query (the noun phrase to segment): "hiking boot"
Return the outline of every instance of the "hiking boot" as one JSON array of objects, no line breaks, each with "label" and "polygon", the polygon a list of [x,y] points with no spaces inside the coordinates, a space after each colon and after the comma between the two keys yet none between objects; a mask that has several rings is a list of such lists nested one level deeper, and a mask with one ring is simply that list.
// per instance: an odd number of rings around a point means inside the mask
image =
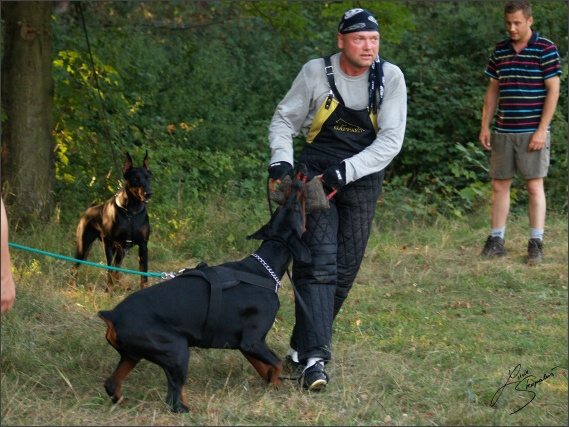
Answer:
[{"label": "hiking boot", "polygon": [[543,244],[541,239],[535,239],[533,238],[528,241],[528,250],[527,248],[528,256],[527,263],[530,265],[536,265],[541,263],[543,255]]},{"label": "hiking boot", "polygon": [[484,248],[480,255],[480,256],[485,257],[506,257],[507,255],[504,245],[505,242],[503,238],[497,236],[493,236],[489,235],[487,240],[485,244]]},{"label": "hiking boot", "polygon": [[318,361],[313,365],[305,369],[302,375],[299,380],[303,388],[312,391],[319,391],[326,387],[329,380],[329,378],[324,369],[324,361]]}]

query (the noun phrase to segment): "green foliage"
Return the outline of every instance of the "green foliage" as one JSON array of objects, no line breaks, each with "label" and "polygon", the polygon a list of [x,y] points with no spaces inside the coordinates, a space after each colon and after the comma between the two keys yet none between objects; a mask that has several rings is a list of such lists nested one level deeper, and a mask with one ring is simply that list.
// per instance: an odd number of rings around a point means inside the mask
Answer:
[{"label": "green foliage", "polygon": [[[269,152],[266,131],[275,108],[305,61],[337,50],[335,30],[342,12],[352,7],[366,7],[379,17],[382,40],[382,57],[402,67],[408,86],[408,124],[403,149],[388,168],[386,190],[399,192],[402,198],[410,197],[409,210],[434,214],[463,216],[489,197],[488,158],[477,141],[484,93],[487,82],[484,72],[492,46],[504,37],[501,2],[268,2],[86,2],[53,20],[57,178],[56,193],[62,217],[73,218],[88,204],[105,200],[116,191],[126,150],[140,160],[148,149],[154,178],[156,208],[168,212],[173,206],[194,203],[213,194],[223,196],[229,190],[254,200],[264,189]],[[567,208],[567,96],[567,22],[556,17],[568,8],[565,4],[540,2],[534,6],[535,27],[557,43],[563,58],[562,94],[552,127],[552,161],[546,187],[550,209],[561,211]],[[526,202],[522,181],[514,181],[513,208]],[[85,18],[91,51],[87,47],[80,11]]]},{"label": "green foliage", "polygon": [[545,188],[547,200],[551,202],[554,209],[559,212],[567,212],[568,205],[567,196],[569,190],[567,181],[568,161],[568,146],[569,136],[567,119],[569,116],[567,100],[568,88],[568,74],[567,61],[563,66],[563,73],[561,77],[561,84],[560,97],[559,101],[552,124],[551,133],[551,155],[549,172],[548,177],[545,182]]},{"label": "green foliage", "polygon": [[[475,170],[462,170],[462,168],[472,166],[472,162],[463,162],[468,157],[467,148],[480,158],[480,150],[471,142],[477,140],[482,100],[486,84],[483,72],[486,60],[488,20],[473,12],[477,6],[427,3],[409,5],[414,12],[415,24],[422,31],[408,33],[408,42],[393,53],[396,58],[395,63],[400,65],[406,77],[408,88],[408,117],[406,137],[402,153],[395,160],[392,167],[396,176],[405,176],[405,183],[418,191],[432,196],[433,202],[441,205],[443,215],[450,213],[458,216],[472,208],[476,197],[481,195],[479,181],[485,178],[485,169],[480,167],[480,161],[475,162]],[[477,28],[477,32],[464,32],[466,27]],[[447,19],[453,13],[454,19]]]},{"label": "green foliage", "polygon": [[[111,28],[107,33],[88,26],[97,80],[85,46],[80,45],[85,36],[72,18],[56,30],[55,44],[75,48],[59,51],[54,67],[56,86],[56,137],[59,159],[57,167],[58,185],[56,191],[62,204],[86,206],[93,201],[101,201],[109,197],[115,189],[126,150],[141,157],[149,149],[151,169],[155,171],[155,193],[167,210],[170,201],[193,202],[210,194],[222,194],[233,183],[232,190],[249,197],[265,176],[268,151],[266,144],[266,125],[275,105],[265,102],[279,77],[280,64],[259,58],[254,61],[244,60],[250,54],[270,56],[271,49],[255,52],[257,40],[247,36],[251,23],[232,25],[229,32],[219,27],[204,27],[203,34],[174,32],[168,29],[149,30],[133,27]],[[258,72],[260,78],[244,79],[255,71],[257,62],[269,64]],[[124,7],[116,11],[130,16],[134,9]],[[279,82],[282,87],[290,82],[290,77]],[[273,42],[267,37],[264,41],[268,47]],[[201,5],[191,5],[198,13]],[[207,46],[199,41],[211,39]]]},{"label": "green foliage", "polygon": [[[478,138],[483,100],[487,79],[484,73],[489,55],[495,43],[507,37],[503,27],[503,3],[455,2],[450,3],[420,2],[407,4],[413,15],[415,27],[422,31],[409,31],[395,50],[388,46],[388,53],[404,72],[408,87],[408,116],[406,137],[403,149],[391,165],[387,176],[395,180],[392,187],[409,186],[419,194],[428,194],[427,199],[439,207],[433,211],[443,215],[452,214],[459,216],[470,211],[484,198],[488,197],[487,184],[489,180]],[[554,142],[548,187],[548,200],[552,209],[566,209],[567,131],[567,74],[565,66],[562,81],[562,93],[552,127]],[[536,20],[536,28],[558,43],[563,62],[567,64],[567,22],[554,19],[556,10],[562,16],[567,13],[567,5],[540,2],[534,9],[534,16],[542,16],[542,20]],[[519,203],[526,206],[527,198],[523,181],[515,180],[512,195],[513,208]],[[467,160],[467,148],[471,153],[471,158]]]},{"label": "green foliage", "polygon": [[[336,29],[344,12],[352,8],[363,8],[372,12],[379,20],[382,40],[390,42],[399,43],[405,31],[413,27],[410,11],[402,2],[385,2],[381,3],[370,1],[351,1],[318,3],[320,2],[289,2],[261,1],[259,2],[242,2],[242,9],[246,16],[259,17],[273,28],[280,36],[298,39],[304,39],[304,43],[312,44],[311,48],[320,51],[323,45],[332,50],[337,49],[336,37],[330,37],[329,29]],[[320,56],[328,52],[323,52],[315,55]]]}]

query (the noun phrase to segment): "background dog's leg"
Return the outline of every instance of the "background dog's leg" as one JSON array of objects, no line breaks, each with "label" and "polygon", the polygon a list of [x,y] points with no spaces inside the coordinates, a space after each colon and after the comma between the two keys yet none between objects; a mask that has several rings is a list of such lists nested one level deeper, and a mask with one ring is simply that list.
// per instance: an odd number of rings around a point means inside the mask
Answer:
[{"label": "background dog's leg", "polygon": [[[113,254],[114,262],[114,267],[120,268],[124,259],[125,252],[121,246],[115,245]],[[121,284],[120,273],[117,271],[113,271],[114,285],[117,286]],[[124,285],[124,290],[132,290],[128,285]]]},{"label": "background dog's leg", "polygon": [[[86,222],[85,218],[82,218],[78,226],[76,237],[76,245],[77,245],[75,258],[79,260],[86,260],[90,252],[93,242],[100,237],[100,233],[94,228]],[[78,270],[80,263],[75,263],[71,270],[72,280],[72,286],[75,287],[76,285]]]},{"label": "background dog's leg", "polygon": [[[108,266],[118,266],[116,258],[118,256],[117,249],[110,240],[104,238],[103,241],[106,261]],[[114,290],[120,279],[120,275],[118,271],[112,270],[108,270],[107,287],[107,292],[115,291]]]},{"label": "background dog's leg", "polygon": [[78,270],[80,264],[79,263],[75,263],[72,267],[71,272],[71,281],[70,285],[75,288],[77,286],[77,282]]},{"label": "background dog's leg", "polygon": [[[124,257],[124,252],[123,248],[119,245],[105,240],[104,244],[105,254],[108,266],[112,266],[120,268]],[[120,282],[120,273],[115,270],[109,270],[108,274],[107,287],[107,291],[114,291]],[[124,290],[131,290],[128,286]]]},{"label": "background dog's leg", "polygon": [[[144,243],[139,245],[139,271],[144,272],[148,272],[148,249],[146,243]],[[141,276],[140,288],[143,289],[148,285],[148,280],[147,276]]]}]

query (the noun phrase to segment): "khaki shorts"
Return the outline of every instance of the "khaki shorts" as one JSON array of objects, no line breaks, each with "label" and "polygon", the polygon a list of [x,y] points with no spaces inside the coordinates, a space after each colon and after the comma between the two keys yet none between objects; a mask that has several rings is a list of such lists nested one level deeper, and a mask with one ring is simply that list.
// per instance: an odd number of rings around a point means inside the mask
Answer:
[{"label": "khaki shorts", "polygon": [[546,144],[541,150],[528,152],[528,147],[533,133],[503,133],[493,132],[491,142],[492,146],[489,176],[494,179],[513,179],[518,171],[524,180],[547,177],[550,160],[550,132],[547,132]]}]

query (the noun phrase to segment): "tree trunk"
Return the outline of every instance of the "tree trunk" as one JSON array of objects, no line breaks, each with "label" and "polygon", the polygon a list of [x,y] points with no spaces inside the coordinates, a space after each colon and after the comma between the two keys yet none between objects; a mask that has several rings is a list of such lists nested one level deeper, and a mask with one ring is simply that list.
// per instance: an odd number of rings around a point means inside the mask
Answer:
[{"label": "tree trunk", "polygon": [[11,223],[24,226],[32,222],[47,220],[52,212],[54,200],[53,195],[55,180],[55,164],[53,135],[53,89],[51,47],[51,16],[54,2],[1,1],[2,18],[5,24],[3,57],[1,67],[1,101],[5,117],[2,124],[1,169],[2,192],[5,204],[9,205],[12,218]]}]

